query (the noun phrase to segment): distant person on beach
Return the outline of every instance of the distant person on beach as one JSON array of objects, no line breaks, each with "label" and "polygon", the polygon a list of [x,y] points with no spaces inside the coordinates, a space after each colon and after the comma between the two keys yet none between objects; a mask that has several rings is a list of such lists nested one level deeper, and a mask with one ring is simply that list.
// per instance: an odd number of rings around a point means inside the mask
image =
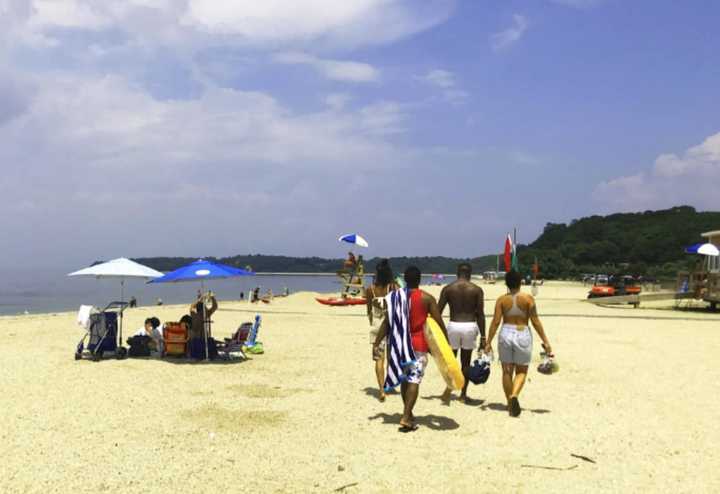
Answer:
[{"label": "distant person on beach", "polygon": [[[373,283],[365,290],[365,295],[367,306],[367,312],[370,328],[370,340],[371,344],[375,342],[380,327],[387,314],[387,307],[385,297],[391,291],[397,287],[393,284],[394,275],[387,259],[383,259],[376,265],[376,271]],[[384,390],[385,368],[385,339],[377,346],[373,346],[373,359],[375,362],[375,372],[379,389],[379,401],[385,401],[386,397]]]},{"label": "distant person on beach", "polygon": [[255,303],[258,302],[260,297],[259,296],[260,288],[259,286],[255,288],[254,288],[252,292],[251,293],[251,300],[250,298],[251,303]]},{"label": "distant person on beach", "polygon": [[[409,266],[404,273],[404,280],[409,291],[408,295],[409,309],[409,327],[411,342],[416,359],[416,364],[405,368],[405,378],[401,385],[401,392],[404,408],[400,423],[400,431],[405,432],[415,431],[417,427],[414,418],[413,411],[419,392],[419,385],[421,384],[428,361],[428,355],[429,349],[424,332],[427,316],[433,317],[447,337],[447,333],[436,301],[433,296],[419,288],[421,277],[421,272],[416,266]],[[385,317],[374,343],[373,354],[375,354],[381,343],[385,339],[389,326],[388,317]]]},{"label": "distant person on beach", "polygon": [[137,300],[133,295],[129,300],[128,304],[128,308],[133,308],[137,307]]},{"label": "distant person on beach", "polygon": [[[447,326],[448,341],[456,356],[459,349],[463,375],[467,372],[471,364],[472,351],[476,348],[478,333],[480,337],[480,349],[485,347],[484,293],[482,288],[471,282],[472,268],[469,263],[460,263],[457,269],[457,280],[444,287],[441,292],[438,305],[441,315],[447,305],[450,305],[450,321]],[[469,382],[467,378],[459,398],[467,403],[467,390]],[[452,389],[448,387],[441,397],[445,403],[449,403],[451,397]]]},{"label": "distant person on beach", "polygon": [[156,303],[156,305],[160,306],[164,304],[163,303],[162,299],[158,297]]},{"label": "distant person on beach", "polygon": [[506,274],[505,278],[509,293],[501,296],[497,299],[489,334],[484,350],[487,354],[492,352],[492,341],[501,322],[502,326],[498,340],[498,351],[503,371],[503,387],[506,397],[510,416],[516,417],[520,415],[521,409],[518,397],[526,380],[529,364],[531,360],[533,337],[527,322],[532,320],[532,325],[542,341],[547,355],[552,356],[552,349],[541,322],[538,316],[536,303],[531,295],[520,292],[522,277],[518,272],[511,270]]}]

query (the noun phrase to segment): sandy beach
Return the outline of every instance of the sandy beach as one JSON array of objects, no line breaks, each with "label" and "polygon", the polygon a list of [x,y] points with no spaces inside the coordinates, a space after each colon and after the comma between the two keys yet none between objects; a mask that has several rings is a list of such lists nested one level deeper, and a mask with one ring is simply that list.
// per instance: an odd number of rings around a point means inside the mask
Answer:
[{"label": "sandy beach", "polygon": [[[377,401],[365,307],[332,308],[317,304],[312,293],[300,293],[263,305],[223,301],[214,317],[214,335],[224,337],[257,312],[265,319],[260,335],[267,352],[242,363],[196,363],[147,359],[73,361],[74,348],[82,333],[73,313],[0,318],[1,389],[0,488],[1,492],[399,492],[662,492],[720,492],[720,430],[717,425],[720,408],[720,314],[665,310],[661,308],[597,307],[582,301],[587,289],[578,284],[551,282],[540,288],[538,307],[562,370],[551,376],[537,374],[538,339],[529,380],[520,398],[524,411],[520,418],[510,418],[504,408],[499,366],[495,362],[488,384],[470,387],[470,405],[454,400],[448,408],[439,399],[444,383],[431,363],[415,409],[421,429],[408,435],[397,432],[402,401],[392,394],[384,404]],[[167,306],[127,310],[125,321],[126,336],[152,314],[167,322],[179,319],[186,307]],[[487,314],[503,285],[485,285]],[[424,287],[437,295],[440,287]]]}]

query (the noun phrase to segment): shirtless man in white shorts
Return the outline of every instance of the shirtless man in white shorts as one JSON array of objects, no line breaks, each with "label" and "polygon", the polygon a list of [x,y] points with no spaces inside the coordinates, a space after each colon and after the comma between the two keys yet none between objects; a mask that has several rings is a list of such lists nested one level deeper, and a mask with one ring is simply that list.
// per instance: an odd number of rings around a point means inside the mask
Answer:
[{"label": "shirtless man in white shorts", "polygon": [[[485,348],[485,338],[484,295],[482,288],[471,282],[472,267],[467,263],[460,263],[457,270],[457,280],[442,289],[439,300],[439,309],[442,314],[446,305],[450,305],[450,321],[447,327],[448,339],[450,345],[457,356],[459,349],[463,374],[465,374],[471,363],[472,352],[476,347],[476,341],[479,333],[481,337],[480,347]],[[442,398],[446,405],[450,401],[452,390],[446,388]],[[466,378],[465,384],[461,392],[460,399],[467,402],[467,393],[468,382]]]}]

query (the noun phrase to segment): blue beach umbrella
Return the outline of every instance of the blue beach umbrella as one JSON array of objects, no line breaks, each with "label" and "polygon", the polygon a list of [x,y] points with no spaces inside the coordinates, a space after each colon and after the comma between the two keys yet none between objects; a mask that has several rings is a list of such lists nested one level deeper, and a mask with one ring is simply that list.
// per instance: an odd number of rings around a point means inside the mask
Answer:
[{"label": "blue beach umbrella", "polygon": [[[200,282],[204,292],[204,281],[214,279],[225,279],[235,277],[250,276],[255,274],[246,270],[233,267],[200,259],[190,264],[170,272],[159,278],[153,279],[148,283],[159,283]],[[206,320],[204,331],[206,359],[208,358],[208,352],[207,341],[208,335],[207,326],[209,322]]]},{"label": "blue beach umbrella", "polygon": [[341,242],[344,242],[360,246],[361,247],[368,247],[369,245],[367,241],[363,237],[358,234],[347,234],[342,236],[337,239]]},{"label": "blue beach umbrella", "polygon": [[165,274],[161,277],[151,280],[150,283],[169,283],[199,281],[202,283],[207,279],[223,279],[227,278],[254,275],[254,273],[238,268],[200,259],[190,264]]}]

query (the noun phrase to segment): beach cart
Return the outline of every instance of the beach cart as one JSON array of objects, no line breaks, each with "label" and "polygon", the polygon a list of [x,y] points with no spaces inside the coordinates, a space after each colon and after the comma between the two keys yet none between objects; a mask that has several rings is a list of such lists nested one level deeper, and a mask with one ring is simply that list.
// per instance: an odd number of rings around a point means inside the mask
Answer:
[{"label": "beach cart", "polygon": [[122,319],[122,312],[128,304],[124,302],[113,301],[101,310],[92,307],[88,312],[84,324],[86,331],[76,348],[75,355],[75,361],[87,357],[94,361],[100,361],[106,354],[111,353],[119,359],[125,358],[127,351],[119,340],[118,327],[118,321]]}]

